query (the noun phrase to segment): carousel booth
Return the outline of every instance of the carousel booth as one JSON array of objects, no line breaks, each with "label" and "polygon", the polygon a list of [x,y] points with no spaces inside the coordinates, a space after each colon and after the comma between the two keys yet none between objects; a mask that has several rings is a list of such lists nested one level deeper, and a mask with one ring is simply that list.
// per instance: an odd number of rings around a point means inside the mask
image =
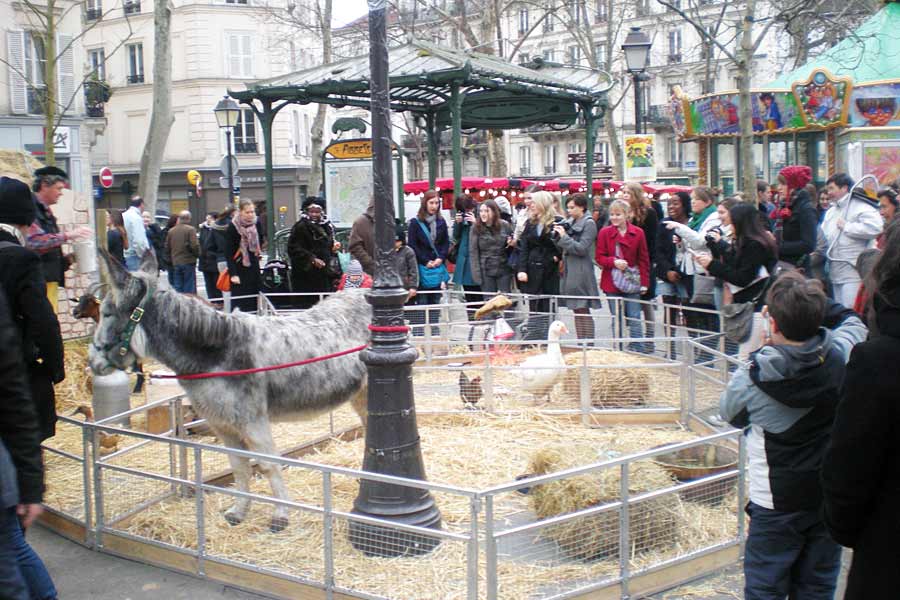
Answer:
[{"label": "carousel booth", "polygon": [[[883,186],[900,176],[900,65],[896,58],[900,52],[900,2],[892,1],[858,28],[854,33],[809,63],[752,92],[754,129],[756,133],[754,157],[758,177],[772,182],[782,168],[790,164],[805,164],[812,168],[815,183],[820,186],[835,172],[846,172],[856,179],[867,173],[874,174]],[[700,182],[722,188],[726,196],[733,192],[740,177],[738,95],[736,90],[691,98],[676,87],[670,100],[672,124],[683,140],[698,142]]]}]

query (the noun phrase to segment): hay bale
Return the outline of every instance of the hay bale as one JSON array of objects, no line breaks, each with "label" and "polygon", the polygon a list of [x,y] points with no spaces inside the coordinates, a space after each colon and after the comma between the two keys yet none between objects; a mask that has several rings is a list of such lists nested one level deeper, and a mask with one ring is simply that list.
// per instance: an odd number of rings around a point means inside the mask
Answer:
[{"label": "hay bale", "polygon": [[[600,408],[625,408],[644,405],[648,403],[651,397],[650,384],[650,370],[630,368],[612,369],[591,369],[590,365],[632,364],[645,360],[623,352],[602,350],[587,352],[587,360],[589,367],[591,405]],[[569,369],[566,373],[563,383],[563,392],[567,398],[579,398],[581,372],[577,369]],[[581,366],[583,362],[582,353],[571,353],[566,356],[566,364],[572,366]]]},{"label": "hay bale", "polygon": [[43,166],[39,161],[29,154],[24,152],[8,149],[0,149],[0,176],[4,176],[14,178],[22,181],[30,185],[33,179],[33,171]]},{"label": "hay bale", "polygon": [[[531,508],[541,520],[620,500],[620,469],[613,468],[534,486],[529,495]],[[541,535],[556,542],[563,553],[571,558],[581,560],[594,560],[619,556],[620,514],[618,508],[605,512],[546,527],[541,530]],[[660,539],[677,539],[678,516],[682,511],[681,501],[677,494],[669,494],[664,496],[629,504],[629,536],[632,555],[647,550],[658,550]],[[596,446],[588,443],[543,448],[532,454],[528,471],[536,475],[545,474],[600,461]],[[636,462],[629,469],[629,494],[638,494],[667,487],[673,484],[673,479],[663,468],[650,462]]]}]

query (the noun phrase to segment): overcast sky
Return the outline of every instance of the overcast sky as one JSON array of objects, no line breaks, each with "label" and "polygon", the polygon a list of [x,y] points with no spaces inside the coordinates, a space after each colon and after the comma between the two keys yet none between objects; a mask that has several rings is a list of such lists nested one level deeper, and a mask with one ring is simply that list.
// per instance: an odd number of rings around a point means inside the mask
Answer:
[{"label": "overcast sky", "polygon": [[333,4],[332,26],[336,27],[340,27],[352,21],[365,14],[368,10],[368,5],[367,0],[336,0]]}]

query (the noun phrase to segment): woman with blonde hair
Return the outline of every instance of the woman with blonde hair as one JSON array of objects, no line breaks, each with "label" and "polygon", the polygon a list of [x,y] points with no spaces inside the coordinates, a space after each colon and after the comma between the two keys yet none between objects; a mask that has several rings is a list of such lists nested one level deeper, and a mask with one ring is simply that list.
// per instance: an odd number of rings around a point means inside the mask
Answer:
[{"label": "woman with blonde hair", "polygon": [[[650,268],[648,291],[642,293],[640,299],[644,301],[641,306],[644,322],[645,333],[644,337],[649,338],[654,336],[655,312],[653,304],[648,303],[656,297],[656,265],[654,259],[656,255],[656,245],[659,221],[658,215],[640,183],[628,182],[622,188],[623,198],[629,205],[631,210],[630,217],[631,223],[642,229],[644,233],[650,259]],[[644,343],[645,352],[652,352],[654,348],[652,343]]]},{"label": "woman with blonde hair", "polygon": [[[552,234],[556,214],[553,208],[553,198],[550,193],[543,191],[533,192],[528,213],[528,220],[518,242],[519,254],[517,268],[517,279],[520,291],[526,294],[559,295],[560,281],[559,265],[561,258],[561,252],[555,243]],[[546,313],[540,320],[530,320],[531,330],[528,335],[530,339],[545,338],[550,319],[548,315],[550,307],[549,297],[530,301],[530,313]]]}]

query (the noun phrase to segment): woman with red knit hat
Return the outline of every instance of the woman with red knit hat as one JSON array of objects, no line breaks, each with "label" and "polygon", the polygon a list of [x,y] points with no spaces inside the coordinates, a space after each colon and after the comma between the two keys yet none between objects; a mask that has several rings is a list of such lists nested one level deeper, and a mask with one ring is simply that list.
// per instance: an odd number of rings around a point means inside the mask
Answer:
[{"label": "woman with red knit hat", "polygon": [[796,267],[806,269],[809,265],[809,255],[815,250],[818,221],[817,212],[805,187],[813,179],[810,167],[802,165],[783,167],[777,178],[780,203],[770,216],[775,224],[775,235],[778,243],[779,259]]}]

